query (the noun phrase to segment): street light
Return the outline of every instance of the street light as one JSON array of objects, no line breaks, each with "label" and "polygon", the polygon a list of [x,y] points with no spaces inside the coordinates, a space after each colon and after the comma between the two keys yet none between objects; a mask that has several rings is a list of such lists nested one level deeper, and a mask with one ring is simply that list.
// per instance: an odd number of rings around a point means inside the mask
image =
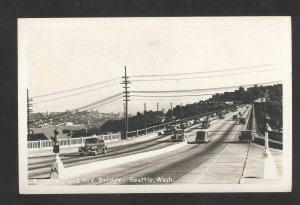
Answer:
[{"label": "street light", "polygon": [[53,142],[54,144],[53,149],[53,153],[55,153],[55,158],[53,162],[52,163],[50,175],[50,179],[58,179],[62,177],[63,177],[63,173],[64,167],[62,162],[59,156],[59,142],[60,140],[58,134],[59,134],[58,130],[54,130],[54,135]]},{"label": "street light", "polygon": [[269,149],[269,145],[268,132],[272,130],[268,123],[268,119],[269,121],[270,117],[268,117],[265,106],[266,98],[261,98],[261,102],[264,107],[263,106],[264,111],[265,123],[265,149],[262,156],[260,161],[258,173],[257,177],[259,178],[268,179],[274,179],[278,178],[278,176],[275,161],[271,154],[270,150]]}]

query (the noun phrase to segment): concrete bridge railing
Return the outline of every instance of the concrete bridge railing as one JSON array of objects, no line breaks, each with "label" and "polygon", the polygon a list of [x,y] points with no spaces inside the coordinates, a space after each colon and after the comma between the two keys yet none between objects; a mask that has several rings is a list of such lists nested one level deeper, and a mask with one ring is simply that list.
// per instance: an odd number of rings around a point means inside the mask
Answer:
[{"label": "concrete bridge railing", "polygon": [[225,109],[219,109],[219,110],[203,113],[202,114],[189,117],[175,120],[173,122],[169,122],[154,126],[148,127],[143,129],[139,129],[132,131],[127,132],[127,136],[130,137],[136,137],[140,136],[145,135],[163,130],[169,125],[174,125],[179,124],[180,121],[184,120],[188,122],[193,120],[196,118],[200,118],[205,116],[210,115],[214,113],[217,113]]},{"label": "concrete bridge railing", "polygon": [[[252,133],[254,137],[255,141],[255,143],[262,145],[266,144],[265,143],[265,138],[263,134],[259,133],[258,129],[257,128],[258,125],[257,125],[255,109],[255,107],[253,104],[252,113]],[[277,137],[272,137],[272,132],[269,132],[269,146],[273,148],[280,149],[284,148],[283,147],[282,140],[282,133],[281,136],[277,136],[275,131],[274,135]]]},{"label": "concrete bridge railing", "polygon": [[[99,135],[95,135],[87,137],[71,138],[65,139],[61,139],[59,142],[59,143],[61,147],[66,146],[76,146],[80,145],[83,146],[86,140],[87,139],[96,137],[105,141],[116,141],[121,140],[121,133],[113,133],[115,134]],[[36,141],[28,141],[27,144],[27,148],[30,149],[36,149],[49,148],[53,147],[53,141],[51,140],[40,140]]]}]

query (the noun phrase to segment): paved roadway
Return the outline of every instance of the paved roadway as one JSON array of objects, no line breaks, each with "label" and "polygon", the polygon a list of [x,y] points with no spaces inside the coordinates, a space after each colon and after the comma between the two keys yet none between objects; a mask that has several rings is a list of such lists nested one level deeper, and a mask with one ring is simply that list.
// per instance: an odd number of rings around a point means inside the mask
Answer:
[{"label": "paved roadway", "polygon": [[[108,143],[108,150],[107,154],[100,154],[96,156],[90,156],[88,155],[80,156],[77,149],[72,148],[73,151],[66,153],[60,154],[60,157],[63,163],[65,168],[66,168],[83,164],[120,157],[126,156],[143,152],[151,151],[169,146],[173,144],[170,139],[171,135],[167,136],[158,136],[154,138],[140,142],[133,143],[122,145],[110,147]],[[32,152],[28,158],[28,175],[29,179],[35,179],[40,178],[38,179],[48,178],[50,174],[49,172],[52,163],[54,159],[54,155],[52,153],[43,155],[37,154],[37,157]],[[194,128],[199,125],[195,125],[186,129],[187,134]]]},{"label": "paved roadway", "polygon": [[[248,143],[238,143],[238,136],[241,130],[245,129],[245,125],[239,125],[237,121],[232,121],[232,115],[238,113],[240,110],[236,112],[227,114],[224,120],[215,120],[212,124],[209,130],[209,135],[213,141],[206,144],[194,144],[196,132],[200,129],[196,127],[187,133],[188,144],[182,148],[162,155],[141,160],[107,169],[99,170],[74,178],[74,183],[79,183],[75,180],[79,180],[81,184],[95,184],[99,185],[106,184],[129,184],[133,185],[144,184],[204,184],[208,183],[215,184],[221,183],[228,184],[251,183],[251,178],[255,177],[255,167],[252,166],[252,171],[246,173],[245,169],[248,162],[260,155],[250,155],[252,153],[259,152],[259,154],[263,151],[262,147]],[[241,108],[245,113],[250,112],[250,108]],[[281,153],[276,160],[280,162]],[[244,179],[247,174],[250,180]]]},{"label": "paved roadway", "polygon": [[[62,154],[59,155],[63,163],[65,168],[97,161],[105,160],[113,158],[125,156],[142,152],[149,151],[165,147],[171,145],[171,142],[163,138],[159,141],[157,141],[158,137],[154,138],[154,139],[127,145],[123,145],[110,148],[109,146],[107,154],[100,154],[96,156],[90,156],[88,155],[80,156],[78,151]],[[28,164],[29,178],[45,178],[49,177],[49,173],[51,165],[54,159],[54,155],[52,153],[51,155],[41,156],[30,156],[28,159]]]}]

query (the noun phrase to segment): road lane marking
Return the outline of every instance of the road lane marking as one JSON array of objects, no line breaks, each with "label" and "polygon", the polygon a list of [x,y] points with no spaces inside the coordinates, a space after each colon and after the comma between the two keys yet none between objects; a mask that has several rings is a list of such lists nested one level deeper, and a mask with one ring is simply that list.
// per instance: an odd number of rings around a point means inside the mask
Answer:
[{"label": "road lane marking", "polygon": [[[194,184],[197,184],[208,171],[215,163],[223,154],[227,149],[229,145],[228,143],[223,150],[218,155],[213,161],[204,171],[194,182]],[[232,139],[235,135],[239,127],[237,127],[235,131],[235,133],[231,138],[230,140],[232,140]]]}]

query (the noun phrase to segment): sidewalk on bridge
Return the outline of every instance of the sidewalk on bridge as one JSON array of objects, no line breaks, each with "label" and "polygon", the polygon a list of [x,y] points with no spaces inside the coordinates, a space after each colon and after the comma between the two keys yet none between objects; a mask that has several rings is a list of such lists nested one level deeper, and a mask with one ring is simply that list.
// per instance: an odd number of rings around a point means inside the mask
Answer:
[{"label": "sidewalk on bridge", "polygon": [[264,151],[264,147],[259,145],[255,144],[252,143],[249,148],[248,156],[246,162],[244,170],[243,175],[240,181],[241,184],[252,184],[273,183],[280,183],[282,179],[282,150],[274,149],[270,148],[270,151],[275,161],[276,166],[278,175],[278,179],[265,179],[257,178],[257,174],[259,169],[259,163],[263,155],[262,155]]}]

